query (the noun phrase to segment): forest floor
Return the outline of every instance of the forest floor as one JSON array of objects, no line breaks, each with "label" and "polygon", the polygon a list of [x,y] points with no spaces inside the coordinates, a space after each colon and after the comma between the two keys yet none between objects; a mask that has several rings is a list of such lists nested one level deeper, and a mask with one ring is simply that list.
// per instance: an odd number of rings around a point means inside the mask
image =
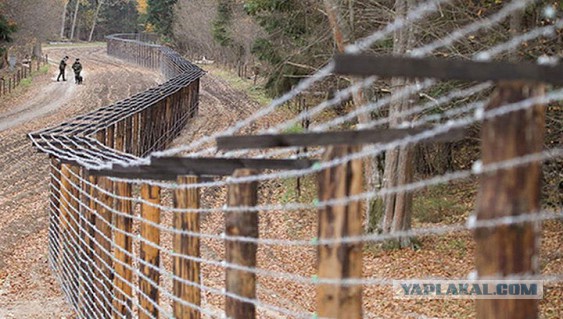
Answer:
[{"label": "forest floor", "polygon": [[[59,123],[65,119],[124,98],[154,85],[162,80],[156,74],[109,57],[102,46],[65,47],[47,48],[49,56],[56,60],[65,55],[80,57],[85,69],[85,85],[75,86],[72,81],[56,82],[56,66],[51,68],[48,74],[35,78],[31,86],[0,102],[0,242],[0,319],[25,318],[73,318],[72,312],[65,301],[47,263],[47,238],[48,216],[47,207],[48,161],[46,156],[37,152],[26,137],[26,133]],[[473,270],[474,245],[470,231],[454,234],[418,238],[418,249],[388,249],[379,244],[364,247],[364,275],[370,278],[464,277]],[[214,66],[205,66],[209,73],[202,79],[200,109],[198,115],[175,142],[177,146],[224,129],[255,112],[268,100],[250,83]],[[384,286],[371,286],[364,289],[365,318],[474,318],[474,300],[396,300],[391,288]],[[475,181],[471,180],[415,193],[415,226],[435,227],[446,224],[462,223],[471,211],[475,196]],[[258,296],[261,301],[297,313],[311,313],[315,307],[315,286],[274,278],[258,276]],[[283,239],[312,239],[315,235],[316,213],[312,211],[268,212],[260,216],[261,237]],[[258,250],[259,268],[311,277],[315,270],[315,247],[262,247]],[[540,261],[542,273],[561,274],[563,267],[563,228],[560,222],[545,223]],[[308,178],[303,181],[303,191],[299,196],[291,179],[262,184],[259,190],[261,202],[268,203],[312,200],[315,195],[314,178]],[[563,284],[547,286],[541,305],[542,318],[562,318]],[[203,265],[203,285],[220,289],[224,286],[223,268]],[[221,261],[224,251],[222,241],[202,240],[202,258]],[[290,110],[285,108],[246,128],[245,132],[256,132],[282,121]],[[202,233],[221,234],[224,223],[222,214],[209,214],[202,220]],[[220,207],[225,199],[224,189],[202,194],[203,207]],[[221,310],[224,300],[220,295],[204,293],[204,304]],[[258,318],[281,318],[292,317],[259,309]],[[165,265],[171,261],[162,258]]]}]

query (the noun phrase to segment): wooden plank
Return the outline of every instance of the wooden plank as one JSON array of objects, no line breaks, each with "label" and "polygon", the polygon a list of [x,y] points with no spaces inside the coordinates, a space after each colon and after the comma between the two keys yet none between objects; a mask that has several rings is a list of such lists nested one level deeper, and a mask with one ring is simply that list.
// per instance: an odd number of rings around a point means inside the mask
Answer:
[{"label": "wooden plank", "polygon": [[416,58],[397,56],[381,56],[370,54],[347,54],[335,56],[335,73],[345,75],[368,76],[374,75],[385,77],[433,78],[445,80],[486,81],[519,80],[549,83],[559,85],[563,85],[563,65],[541,65],[525,62],[512,63],[508,62],[459,60],[430,58]]},{"label": "wooden plank", "polygon": [[246,169],[263,170],[267,169],[278,170],[282,170],[303,169],[311,167],[315,162],[307,159],[262,159],[240,158],[197,158],[175,157],[167,157],[163,158],[151,158],[151,167],[162,168],[174,167],[180,173],[184,175],[232,175],[236,169]]},{"label": "wooden plank", "polygon": [[73,266],[69,268],[72,270],[67,274],[71,276],[72,280],[72,287],[75,288],[71,291],[73,304],[76,305],[81,313],[84,309],[80,307],[82,303],[80,291],[81,289],[81,282],[79,279],[82,273],[80,261],[80,251],[81,247],[80,242],[80,233],[79,229],[80,221],[80,189],[79,191],[80,183],[79,177],[80,175],[80,168],[74,165],[69,168],[70,190],[69,221],[69,234],[71,250],[70,253],[72,259],[71,262]]},{"label": "wooden plank", "polygon": [[[479,276],[512,276],[537,274],[540,268],[536,260],[539,253],[539,223],[523,223],[521,224],[477,229],[474,233],[476,244],[476,268]],[[478,221],[483,221],[540,211],[541,177],[542,171],[540,161],[485,174],[480,177],[480,187],[476,211]],[[542,151],[543,147],[545,124],[545,107],[537,105],[529,109],[514,112],[490,119],[485,120],[482,126],[482,162],[486,165],[513,159]],[[476,300],[477,319],[490,319],[494,318],[509,319],[538,318],[538,300],[520,299]],[[543,94],[543,87],[536,85],[519,82],[503,82],[497,87],[486,110],[491,111],[500,107]]]},{"label": "wooden plank", "polygon": [[305,159],[295,160],[250,159],[232,159],[210,158],[190,158],[172,157],[170,158],[158,158],[152,159],[150,165],[128,166],[124,167],[116,164],[110,169],[90,170],[89,173],[98,176],[106,176],[126,178],[152,179],[159,180],[174,180],[179,176],[187,175],[208,176],[225,176],[232,175],[235,170],[244,168],[261,170],[266,169],[286,170],[293,169],[302,169],[310,167],[316,162],[314,161]]},{"label": "wooden plank", "polygon": [[[63,274],[70,270],[71,261],[70,259],[71,255],[70,230],[70,209],[71,205],[70,196],[71,192],[70,183],[70,165],[62,163],[61,166],[61,173],[60,180],[61,184],[59,197],[60,207],[60,244],[61,250],[58,262],[58,270],[59,268]],[[61,284],[67,288],[74,288],[69,286],[68,277],[61,277]]]},{"label": "wooden plank", "polygon": [[[345,243],[326,245],[319,245],[317,249],[318,265],[318,277],[337,280],[358,279],[362,278],[362,242],[356,243]],[[347,286],[340,284],[320,284],[317,288],[317,312],[320,318],[362,318],[362,285]],[[330,206],[320,209],[318,213],[318,239],[337,239],[358,236],[362,236],[362,211],[360,201]],[[351,196],[359,195],[362,191],[363,183],[362,160],[358,159],[322,171],[319,176],[319,200],[324,201],[347,198]],[[328,161],[358,152],[360,148],[356,146],[339,146],[329,148],[325,154],[323,160]]]},{"label": "wooden plank", "polygon": [[[159,305],[159,293],[160,275],[158,271],[149,266],[150,264],[157,269],[160,267],[160,250],[146,242],[150,242],[156,245],[160,245],[160,230],[147,222],[155,223],[160,225],[161,214],[160,209],[148,204],[143,203],[141,209],[141,218],[146,221],[141,223],[141,227],[140,234],[143,239],[140,245],[140,271],[145,277],[139,277],[139,288],[141,292],[139,299],[140,306],[146,311],[139,311],[139,319],[159,318],[159,311],[155,304]],[[160,187],[144,184],[141,187],[141,196],[144,201],[154,204],[160,204]],[[149,280],[157,285],[152,284]]]},{"label": "wooden plank", "polygon": [[[177,280],[173,281],[173,290],[175,296],[189,304],[197,306],[201,306],[201,291],[199,287],[193,286],[200,284],[200,263],[194,260],[175,256],[173,263],[173,272],[175,276],[189,282],[195,285],[189,285]],[[174,234],[173,247],[174,253],[195,258],[200,258],[200,241],[199,237],[190,236],[186,234]],[[177,209],[198,209],[200,206],[200,192],[199,188],[192,188],[188,189],[175,189],[174,206]],[[175,229],[195,233],[200,233],[200,214],[191,212],[174,212],[173,223]],[[179,319],[197,319],[201,318],[201,314],[199,310],[176,301],[173,301],[173,310],[174,318]],[[178,177],[178,184],[182,185],[186,185],[198,183],[198,178],[194,176]]]},{"label": "wooden plank", "polygon": [[[112,256],[111,251],[112,247],[112,232],[111,228],[112,222],[112,212],[105,206],[112,207],[111,198],[108,194],[98,191],[96,194],[99,201],[96,205],[96,209],[97,215],[95,221],[95,226],[97,230],[95,233],[95,239],[96,243],[94,243],[96,260],[96,285],[98,310],[103,316],[103,318],[110,318],[112,313],[111,307],[112,293]],[[112,191],[112,184],[107,178],[101,177],[98,180],[98,187],[107,191]]]},{"label": "wooden plank", "polygon": [[90,246],[90,239],[88,236],[88,219],[89,213],[88,209],[89,205],[89,199],[87,195],[89,191],[89,186],[86,182],[88,178],[85,168],[80,168],[78,184],[80,191],[78,196],[79,200],[79,215],[81,216],[78,222],[79,229],[78,234],[80,250],[80,264],[79,262],[81,280],[79,292],[80,296],[80,304],[79,306],[83,314],[87,314],[93,312],[92,296],[91,292],[93,289],[91,283],[93,279],[89,270],[90,266],[88,261]]},{"label": "wooden plank", "polygon": [[[131,311],[133,294],[132,292],[133,276],[132,270],[133,268],[132,258],[133,252],[132,240],[133,232],[133,222],[132,218],[133,210],[133,206],[131,201],[126,199],[117,200],[117,211],[121,213],[115,215],[115,228],[121,230],[114,233],[114,240],[116,247],[114,251],[114,257],[116,261],[114,268],[116,273],[113,284],[117,288],[115,291],[115,298],[113,302],[114,311],[113,318],[132,318],[133,314]],[[126,198],[132,198],[132,184],[123,182],[116,182],[116,187],[117,195]]]},{"label": "wooden plank", "polygon": [[57,261],[60,255],[60,245],[61,227],[60,218],[61,207],[59,198],[61,194],[61,162],[51,156],[51,166],[50,171],[51,171],[50,194],[50,210],[49,233],[49,252],[52,267],[60,271]]},{"label": "wooden plank", "polygon": [[127,153],[132,154],[133,152],[133,119],[134,115],[130,115],[125,121],[125,146],[124,151]]},{"label": "wooden plank", "polygon": [[83,170],[83,176],[85,180],[82,184],[85,193],[83,197],[84,213],[84,218],[82,221],[82,233],[84,241],[83,243],[84,247],[85,272],[83,277],[85,282],[84,289],[85,296],[84,301],[86,310],[92,312],[96,310],[96,301],[94,296],[96,289],[94,282],[95,282],[95,274],[94,264],[96,260],[95,253],[95,236],[96,214],[92,211],[96,211],[96,203],[94,199],[97,195],[97,190],[89,185],[97,185],[97,177],[89,176],[85,170]]},{"label": "wooden plank", "polygon": [[115,125],[111,125],[106,128],[106,138],[105,145],[110,148],[114,148],[115,142]]},{"label": "wooden plank", "polygon": [[[225,230],[227,236],[236,236],[258,238],[258,213],[255,211],[243,211],[239,212],[225,212]],[[249,299],[256,299],[256,277],[255,273],[239,270],[227,267],[226,272],[226,292]],[[246,267],[255,268],[256,264],[257,245],[254,243],[243,242],[231,240],[225,240],[225,259],[227,263],[234,264]],[[257,205],[257,189],[258,183],[254,181],[255,182],[231,184],[228,187],[228,207],[252,207]],[[255,305],[250,303],[226,296],[226,317],[234,319],[247,319],[256,317]],[[256,171],[243,169],[245,170],[237,170],[232,177],[245,177],[255,175]]]},{"label": "wooden plank", "polygon": [[[418,134],[430,129],[426,127],[415,127],[417,128],[394,129],[378,129],[356,130],[316,133],[265,135],[233,136],[217,137],[217,149],[222,150],[253,149],[266,148],[289,147],[304,147],[317,146],[340,145],[354,145],[369,144],[386,143]],[[466,129],[453,129],[445,133],[423,140],[423,142],[440,142],[451,141],[462,138]]]},{"label": "wooden plank", "polygon": [[125,133],[125,121],[120,121],[115,125],[116,129],[115,136],[115,143],[114,148],[118,151],[125,151],[126,136]]}]

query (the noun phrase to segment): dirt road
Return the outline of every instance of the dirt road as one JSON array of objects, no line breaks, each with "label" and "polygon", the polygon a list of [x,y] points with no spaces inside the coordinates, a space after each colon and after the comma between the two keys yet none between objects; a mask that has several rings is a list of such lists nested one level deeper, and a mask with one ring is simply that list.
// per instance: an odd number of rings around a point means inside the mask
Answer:
[{"label": "dirt road", "polygon": [[48,164],[46,155],[36,152],[25,135],[29,132],[57,124],[68,118],[116,101],[156,85],[160,80],[158,74],[107,56],[104,47],[58,48],[47,49],[47,53],[54,59],[67,55],[73,60],[79,56],[84,67],[84,85],[78,86],[73,83],[70,68],[67,69],[67,82],[56,82],[57,68],[53,66],[48,75],[35,78],[31,87],[25,92],[0,101],[0,318],[71,318],[72,313],[64,301],[57,284],[51,275],[47,262],[47,237],[48,215],[47,208]]}]

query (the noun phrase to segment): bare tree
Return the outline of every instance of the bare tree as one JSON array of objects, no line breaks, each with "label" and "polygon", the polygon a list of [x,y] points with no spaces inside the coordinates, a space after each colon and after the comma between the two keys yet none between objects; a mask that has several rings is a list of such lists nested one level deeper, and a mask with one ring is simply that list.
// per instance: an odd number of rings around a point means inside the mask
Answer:
[{"label": "bare tree", "polygon": [[[29,55],[30,53],[36,56],[41,56],[41,43],[47,39],[58,35],[59,19],[59,8],[62,8],[63,4],[60,0],[4,0],[6,16],[15,21],[18,27],[18,31],[13,36],[15,40],[13,44],[14,48],[17,48],[18,55]],[[43,8],[56,8],[53,10],[46,10]]]},{"label": "bare tree", "polygon": [[70,39],[73,40],[75,32],[76,25],[79,8],[80,2],[80,0],[76,0],[76,4],[74,12],[72,25],[71,30]]},{"label": "bare tree", "polygon": [[70,2],[70,0],[66,1],[64,1],[64,5],[62,13],[62,19],[60,35],[61,39],[65,37],[66,16],[67,12],[68,5]]},{"label": "bare tree", "polygon": [[[338,52],[343,53],[346,46],[353,40],[354,16],[354,0],[324,0],[325,8],[333,33],[334,39]],[[376,156],[365,159],[364,166],[366,181],[366,186],[368,190],[374,190],[378,187],[377,183],[378,179],[377,160]],[[376,208],[370,204],[366,202],[366,221],[364,226],[367,231],[371,229],[373,225],[377,223],[376,214],[370,211]],[[353,101],[356,108],[359,108],[368,103],[363,89],[360,89],[353,94]],[[358,123],[367,123],[371,121],[371,117],[369,113],[363,113],[358,116]],[[344,2],[347,2],[348,8],[348,23],[342,13]],[[353,78],[350,80],[352,85],[357,83],[358,79]]]},{"label": "bare tree", "polygon": [[[385,233],[391,233],[411,229],[412,202],[412,192],[399,192],[384,196],[384,212],[381,224],[381,230]],[[407,145],[387,151],[385,159],[384,184],[385,188],[390,188],[410,183],[413,175],[413,146]],[[391,83],[394,92],[391,97],[390,108],[390,126],[394,127],[409,119],[398,115],[399,113],[404,112],[410,107],[410,96],[401,96],[396,93],[404,87],[410,84],[410,80],[403,78],[392,78]],[[398,55],[404,54],[414,46],[414,31],[412,25],[400,29],[394,33],[394,39],[393,54]],[[400,17],[405,17],[410,8],[414,7],[416,0],[396,0],[396,15]],[[410,245],[410,240],[403,237],[400,241],[401,248]]]},{"label": "bare tree", "polygon": [[[213,20],[216,14],[217,0],[179,0],[175,6],[174,11],[174,15],[178,18],[174,20],[173,31],[176,42],[185,51],[194,58],[199,59],[204,55],[208,58],[214,60],[218,58],[220,53],[226,51],[220,48],[213,39],[211,32]],[[191,23],[191,21],[198,21],[198,23]]]},{"label": "bare tree", "polygon": [[103,5],[104,1],[105,0],[99,0],[96,9],[93,20],[91,30],[89,35],[88,42],[91,42],[92,40],[96,25],[101,7]]},{"label": "bare tree", "polygon": [[[343,54],[346,46],[351,42],[353,37],[352,31],[352,23],[347,23],[342,14],[341,13],[342,0],[324,0],[325,7],[333,33],[334,40],[338,51]],[[363,90],[360,89],[353,94],[354,104],[359,107],[367,103]],[[366,123],[370,121],[369,114],[363,114],[358,115],[358,123]],[[351,79],[352,84],[356,83],[358,79]]]}]

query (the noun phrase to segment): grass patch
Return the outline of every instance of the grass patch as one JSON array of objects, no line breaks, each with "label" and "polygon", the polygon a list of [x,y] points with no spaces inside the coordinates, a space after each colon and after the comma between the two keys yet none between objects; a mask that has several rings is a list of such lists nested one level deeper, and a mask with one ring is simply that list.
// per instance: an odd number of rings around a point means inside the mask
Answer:
[{"label": "grass patch", "polygon": [[19,86],[22,88],[27,88],[31,86],[32,82],[32,78],[30,77],[28,78],[22,79],[20,82]]},{"label": "grass patch", "polygon": [[106,45],[106,42],[58,42],[54,43],[48,43],[44,45],[43,44],[43,48],[51,48],[72,47],[102,47]]},{"label": "grass patch", "polygon": [[298,185],[298,178],[287,178],[282,181],[284,192],[281,197],[281,203],[284,204],[298,202],[304,202],[311,203],[317,198],[316,189],[317,189],[315,176],[311,175],[307,175],[299,179],[299,188]]},{"label": "grass patch", "polygon": [[422,223],[435,223],[448,222],[448,223],[459,220],[462,215],[468,210],[459,201],[459,197],[451,193],[451,186],[442,184],[430,187],[424,191],[416,194],[413,201],[413,218]]},{"label": "grass patch", "polygon": [[298,123],[296,123],[291,126],[285,129],[284,129],[283,133],[286,134],[291,134],[304,133],[305,131],[305,129]]},{"label": "grass patch", "polygon": [[39,70],[34,72],[32,75],[44,75],[48,73],[50,69],[50,67],[48,64],[46,65],[41,66]]},{"label": "grass patch", "polygon": [[38,70],[31,71],[31,74],[26,78],[21,79],[18,85],[17,84],[11,94],[6,93],[4,96],[8,96],[21,94],[24,92],[33,85],[33,80],[35,77],[45,75],[49,73],[50,68],[49,64],[41,66]]},{"label": "grass patch", "polygon": [[436,250],[442,253],[450,255],[455,254],[459,258],[465,257],[468,251],[467,243],[467,239],[462,237],[463,238],[442,238],[436,245]]},{"label": "grass patch", "polygon": [[[306,176],[299,179],[299,190],[298,187],[298,178],[288,178],[282,180],[282,185],[283,193],[281,194],[280,203],[284,204],[300,202],[305,203],[312,203],[317,197],[317,193],[316,178],[313,176]],[[293,238],[304,236],[303,231],[307,231],[307,226],[312,222],[311,218],[315,218],[316,215],[311,213],[311,211],[301,211],[297,212],[287,212],[283,213],[285,225],[287,235]],[[296,222],[296,214],[299,214],[297,219],[301,222]]]}]

